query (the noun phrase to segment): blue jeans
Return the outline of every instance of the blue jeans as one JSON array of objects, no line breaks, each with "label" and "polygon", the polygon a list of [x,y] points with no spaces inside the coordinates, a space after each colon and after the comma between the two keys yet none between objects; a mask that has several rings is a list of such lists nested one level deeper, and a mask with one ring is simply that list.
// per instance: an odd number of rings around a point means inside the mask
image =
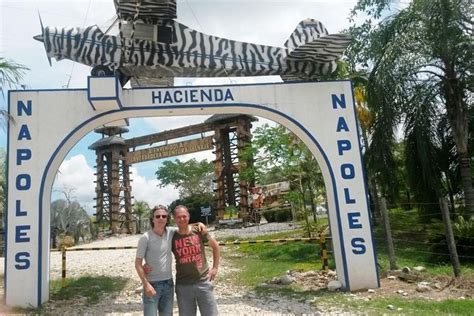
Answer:
[{"label": "blue jeans", "polygon": [[156,316],[158,311],[160,316],[172,316],[173,312],[174,286],[173,279],[161,281],[154,281],[149,283],[155,288],[156,294],[152,297],[148,297],[143,293],[144,316]]},{"label": "blue jeans", "polygon": [[217,303],[213,294],[213,284],[209,281],[202,281],[195,284],[188,285],[176,284],[176,290],[179,312],[179,316],[191,316],[196,315],[197,311],[197,305],[202,316],[214,316],[218,315]]}]

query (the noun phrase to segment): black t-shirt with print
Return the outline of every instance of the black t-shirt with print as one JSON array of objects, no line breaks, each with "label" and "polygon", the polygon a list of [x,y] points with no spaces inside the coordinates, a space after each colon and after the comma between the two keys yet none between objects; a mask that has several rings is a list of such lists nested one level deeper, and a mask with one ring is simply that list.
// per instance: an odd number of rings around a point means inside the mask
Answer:
[{"label": "black t-shirt with print", "polygon": [[208,235],[201,235],[193,231],[189,234],[183,235],[176,231],[172,239],[172,248],[176,261],[176,284],[193,284],[198,282],[207,280],[209,268],[206,260],[204,243],[208,241]]}]

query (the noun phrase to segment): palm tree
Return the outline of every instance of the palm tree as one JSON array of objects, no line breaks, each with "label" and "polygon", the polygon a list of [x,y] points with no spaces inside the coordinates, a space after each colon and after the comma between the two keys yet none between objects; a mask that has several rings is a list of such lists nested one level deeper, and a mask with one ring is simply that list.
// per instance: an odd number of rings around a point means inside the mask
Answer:
[{"label": "palm tree", "polygon": [[[7,86],[11,88],[18,86],[21,82],[23,78],[24,72],[30,69],[20,64],[15,63],[14,61],[8,60],[3,57],[0,57],[0,88],[2,92],[2,96],[4,96],[3,88]],[[2,126],[5,127],[5,123],[8,116],[7,110],[0,109],[0,118],[2,122]]]},{"label": "palm tree", "polygon": [[[5,165],[6,157],[5,152],[3,148],[0,148],[0,232],[4,231],[3,230],[4,224],[3,212],[4,213],[6,193],[6,188]],[[1,239],[2,235],[1,237],[0,235],[0,241]]]},{"label": "palm tree", "polygon": [[[469,0],[418,0],[410,3],[407,8],[384,20],[375,27],[368,21],[363,27],[352,29],[357,40],[352,49],[359,55],[354,60],[359,62],[363,61],[370,69],[367,87],[367,99],[375,118],[372,148],[374,157],[378,157],[379,167],[378,172],[389,175],[392,169],[382,163],[395,144],[395,132],[400,123],[404,124],[405,139],[410,147],[409,153],[412,166],[417,173],[417,179],[432,190],[433,201],[421,202],[437,202],[436,196],[444,195],[439,168],[433,162],[438,157],[436,151],[440,141],[436,134],[436,129],[445,119],[448,125],[445,130],[452,137],[458,161],[458,167],[468,216],[474,216],[474,197],[473,178],[470,165],[469,112],[472,108],[472,54],[474,50],[472,38],[473,21],[471,15],[471,5]],[[360,0],[356,8],[377,19],[390,2]]]},{"label": "palm tree", "polygon": [[10,60],[3,58],[5,57],[0,57],[0,86],[2,89],[6,86],[13,87],[19,85],[23,77],[25,71],[30,70],[26,66],[22,65]]},{"label": "palm tree", "polygon": [[[0,89],[2,92],[2,96],[4,96],[3,89],[6,86],[13,87],[19,84],[23,77],[24,72],[29,69],[24,66],[8,60],[0,56]],[[3,228],[4,218],[4,205],[6,194],[5,163],[6,161],[3,157],[0,163],[1,163],[0,184],[0,232]],[[4,109],[0,109],[0,125],[5,128],[7,119],[9,116],[8,112]]]},{"label": "palm tree", "polygon": [[137,233],[141,233],[142,220],[143,216],[145,216],[150,212],[150,208],[147,202],[143,201],[136,201],[133,207],[133,212],[137,218],[137,226],[136,224],[137,229]]}]

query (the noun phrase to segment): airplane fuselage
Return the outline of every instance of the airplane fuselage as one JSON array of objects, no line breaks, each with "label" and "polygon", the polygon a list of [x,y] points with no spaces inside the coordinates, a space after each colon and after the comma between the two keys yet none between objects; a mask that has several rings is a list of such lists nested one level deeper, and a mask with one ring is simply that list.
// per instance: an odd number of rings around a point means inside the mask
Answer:
[{"label": "airplane fuselage", "polygon": [[312,62],[287,60],[289,49],[235,41],[205,34],[192,29],[174,20],[172,43],[163,43],[156,41],[137,39],[132,39],[122,36],[105,35],[97,26],[91,26],[84,29],[76,28],[44,28],[42,37],[48,56],[60,60],[66,58],[93,67],[101,65],[114,70],[119,70],[127,76],[157,78],[184,77],[256,76],[273,75],[308,79],[332,72],[335,68],[335,61]]}]

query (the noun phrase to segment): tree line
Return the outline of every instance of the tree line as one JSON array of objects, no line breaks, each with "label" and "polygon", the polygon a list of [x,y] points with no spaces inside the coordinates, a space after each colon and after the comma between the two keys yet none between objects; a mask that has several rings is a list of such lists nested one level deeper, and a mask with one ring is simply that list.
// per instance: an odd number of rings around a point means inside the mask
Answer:
[{"label": "tree line", "polygon": [[[472,5],[468,0],[414,0],[405,9],[393,10],[394,1],[381,0],[360,0],[352,11],[352,19],[364,13],[368,18],[361,24],[354,24],[348,31],[353,37],[353,42],[346,54],[345,67],[341,67],[339,75],[352,78],[359,93],[358,106],[365,115],[359,115],[364,136],[365,159],[373,195],[385,196],[392,203],[406,203],[418,206],[420,211],[431,212],[439,209],[438,199],[446,196],[450,199],[452,207],[468,217],[474,216],[473,161],[473,144],[474,109],[472,103],[473,76]],[[463,202],[461,208],[457,207],[459,202]]]}]

